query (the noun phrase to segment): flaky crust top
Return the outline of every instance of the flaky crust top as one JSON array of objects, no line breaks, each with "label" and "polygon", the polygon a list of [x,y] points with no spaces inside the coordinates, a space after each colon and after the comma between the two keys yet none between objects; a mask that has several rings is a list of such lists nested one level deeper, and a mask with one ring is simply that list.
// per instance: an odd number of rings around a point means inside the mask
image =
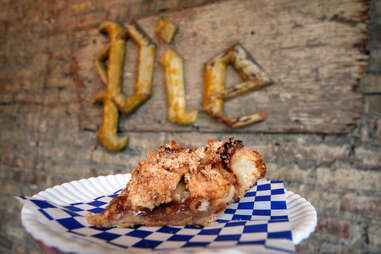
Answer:
[{"label": "flaky crust top", "polygon": [[[231,188],[235,187],[235,198],[239,197],[254,183],[256,178],[263,176],[265,171],[264,163],[259,153],[255,151],[244,148],[242,142],[231,139],[225,142],[209,140],[207,145],[196,148],[183,148],[173,141],[168,144],[158,147],[156,154],[152,153],[148,153],[148,161],[139,163],[139,167],[135,168],[132,172],[132,177],[125,190],[123,190],[122,195],[127,195],[132,209],[137,210],[145,208],[152,209],[161,204],[173,201],[173,194],[180,181],[184,181],[186,190],[192,198],[207,200],[213,203],[219,200],[226,200],[231,194]],[[237,161],[243,161],[242,157],[251,162],[245,165],[249,168],[243,168]]]},{"label": "flaky crust top", "polygon": [[222,211],[231,203],[244,195],[247,190],[253,185],[257,178],[264,176],[265,172],[265,165],[260,154],[252,149],[244,147],[241,141],[230,139],[226,142],[209,140],[207,145],[196,148],[183,148],[173,141],[158,148],[156,153],[148,153],[148,160],[144,162],[139,162],[139,166],[133,170],[131,179],[119,196],[113,199],[107,208],[100,214],[88,214],[87,219],[92,225],[101,226],[120,225],[124,226],[140,224],[151,225],[204,225],[211,221],[218,213]]}]

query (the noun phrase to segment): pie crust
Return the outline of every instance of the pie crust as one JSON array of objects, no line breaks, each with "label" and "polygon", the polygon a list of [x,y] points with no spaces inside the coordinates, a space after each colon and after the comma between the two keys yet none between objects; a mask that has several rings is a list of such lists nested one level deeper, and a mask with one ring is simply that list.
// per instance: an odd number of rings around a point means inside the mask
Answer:
[{"label": "pie crust", "polygon": [[265,175],[266,167],[261,155],[253,149],[244,147],[241,141],[230,138],[227,142],[210,140],[207,145],[196,148],[183,148],[174,141],[158,148],[156,154],[148,152],[148,161],[139,162],[139,166],[133,170],[131,179],[124,190],[112,200],[105,210],[100,213],[86,215],[87,221],[92,225],[99,227],[117,226],[122,227],[138,225],[156,226],[169,225],[206,225],[210,223],[231,203],[242,197],[257,179]]}]

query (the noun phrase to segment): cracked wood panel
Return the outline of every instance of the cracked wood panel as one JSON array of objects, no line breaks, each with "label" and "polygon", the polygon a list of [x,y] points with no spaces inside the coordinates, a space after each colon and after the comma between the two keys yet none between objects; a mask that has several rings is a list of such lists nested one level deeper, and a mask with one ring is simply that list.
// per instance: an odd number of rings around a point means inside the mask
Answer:
[{"label": "cracked wood panel", "polygon": [[[309,133],[347,133],[352,129],[362,110],[361,94],[357,90],[356,85],[367,62],[367,57],[360,50],[367,38],[366,20],[368,15],[366,4],[358,0],[270,0],[243,1],[225,1],[184,10],[159,14],[143,18],[137,22],[158,46],[155,64],[152,97],[131,115],[120,117],[120,131],[176,131],[223,132],[267,132],[282,133],[286,132]],[[262,111],[269,116],[264,122],[237,129],[232,129],[203,112],[200,113],[196,122],[189,126],[176,125],[167,120],[167,102],[165,88],[164,68],[157,62],[166,50],[166,44],[158,39],[154,32],[157,21],[161,16],[178,25],[178,31],[171,45],[184,59],[184,68],[187,106],[189,111],[196,109],[201,110],[204,80],[204,65],[213,57],[236,42],[240,42],[271,76],[275,83],[258,91],[253,91],[227,101],[224,108],[228,116],[236,117]],[[108,41],[95,27],[75,32],[74,50],[77,69],[77,82],[81,105],[81,128],[96,131],[101,122],[103,110],[102,106],[91,105],[91,97],[104,88],[94,64],[94,57]],[[130,40],[127,44],[124,78],[124,93],[131,94],[135,85],[137,47]],[[229,67],[227,73],[227,87],[242,81],[234,69]]]}]

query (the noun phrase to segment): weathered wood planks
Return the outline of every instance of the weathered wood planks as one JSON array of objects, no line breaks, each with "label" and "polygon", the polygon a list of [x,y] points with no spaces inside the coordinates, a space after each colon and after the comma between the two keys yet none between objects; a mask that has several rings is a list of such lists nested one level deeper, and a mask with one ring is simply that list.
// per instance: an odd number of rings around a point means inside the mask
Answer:
[{"label": "weathered wood planks", "polygon": [[[217,132],[288,132],[345,133],[351,130],[362,109],[361,96],[355,87],[368,58],[359,49],[367,36],[366,23],[366,4],[357,0],[319,0],[315,1],[301,0],[245,0],[243,1],[226,1],[189,9],[142,18],[137,22],[158,45],[153,83],[153,93],[151,99],[130,116],[126,117],[122,116],[120,122],[120,131],[184,131]],[[164,70],[157,61],[167,46],[155,36],[154,32],[157,20],[162,16],[175,23],[180,28],[171,45],[184,59],[185,82],[188,110],[201,109],[203,92],[204,64],[210,59],[236,42],[240,42],[265,69],[275,81],[273,85],[235,98],[225,103],[225,112],[231,116],[239,116],[261,111],[265,112],[269,117],[263,122],[239,129],[232,129],[204,113],[200,113],[196,122],[190,126],[181,126],[173,124],[166,119],[167,111]],[[94,57],[108,40],[94,28],[75,32],[73,50],[78,68],[77,77],[78,90],[81,101],[81,128],[96,131],[101,122],[102,108],[91,104],[92,96],[104,88],[95,68]],[[134,90],[136,65],[137,47],[129,40],[127,48],[124,81],[124,92],[129,94]],[[230,67],[227,76],[227,87],[240,81],[238,74]]]}]

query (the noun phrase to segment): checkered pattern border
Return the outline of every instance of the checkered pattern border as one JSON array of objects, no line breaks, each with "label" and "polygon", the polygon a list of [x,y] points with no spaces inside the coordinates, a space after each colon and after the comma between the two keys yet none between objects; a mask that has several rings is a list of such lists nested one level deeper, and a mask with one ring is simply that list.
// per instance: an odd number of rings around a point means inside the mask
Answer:
[{"label": "checkered pattern border", "polygon": [[25,206],[33,209],[42,221],[57,231],[87,240],[108,247],[120,249],[138,249],[171,250],[181,248],[216,248],[242,246],[250,246],[263,253],[267,251],[273,253],[294,253],[294,248],[291,229],[287,214],[287,207],[285,197],[285,190],[281,181],[275,181],[259,180],[245,196],[229,206],[213,225],[205,227],[197,227],[189,226],[181,227],[175,226],[153,227],[139,226],[132,228],[97,228],[88,224],[84,216],[89,212],[96,213],[101,212],[107,205],[113,197],[117,196],[120,190],[108,196],[101,196],[89,202],[83,202],[60,205],[55,204],[46,200],[40,200],[27,197],[19,197]]}]

